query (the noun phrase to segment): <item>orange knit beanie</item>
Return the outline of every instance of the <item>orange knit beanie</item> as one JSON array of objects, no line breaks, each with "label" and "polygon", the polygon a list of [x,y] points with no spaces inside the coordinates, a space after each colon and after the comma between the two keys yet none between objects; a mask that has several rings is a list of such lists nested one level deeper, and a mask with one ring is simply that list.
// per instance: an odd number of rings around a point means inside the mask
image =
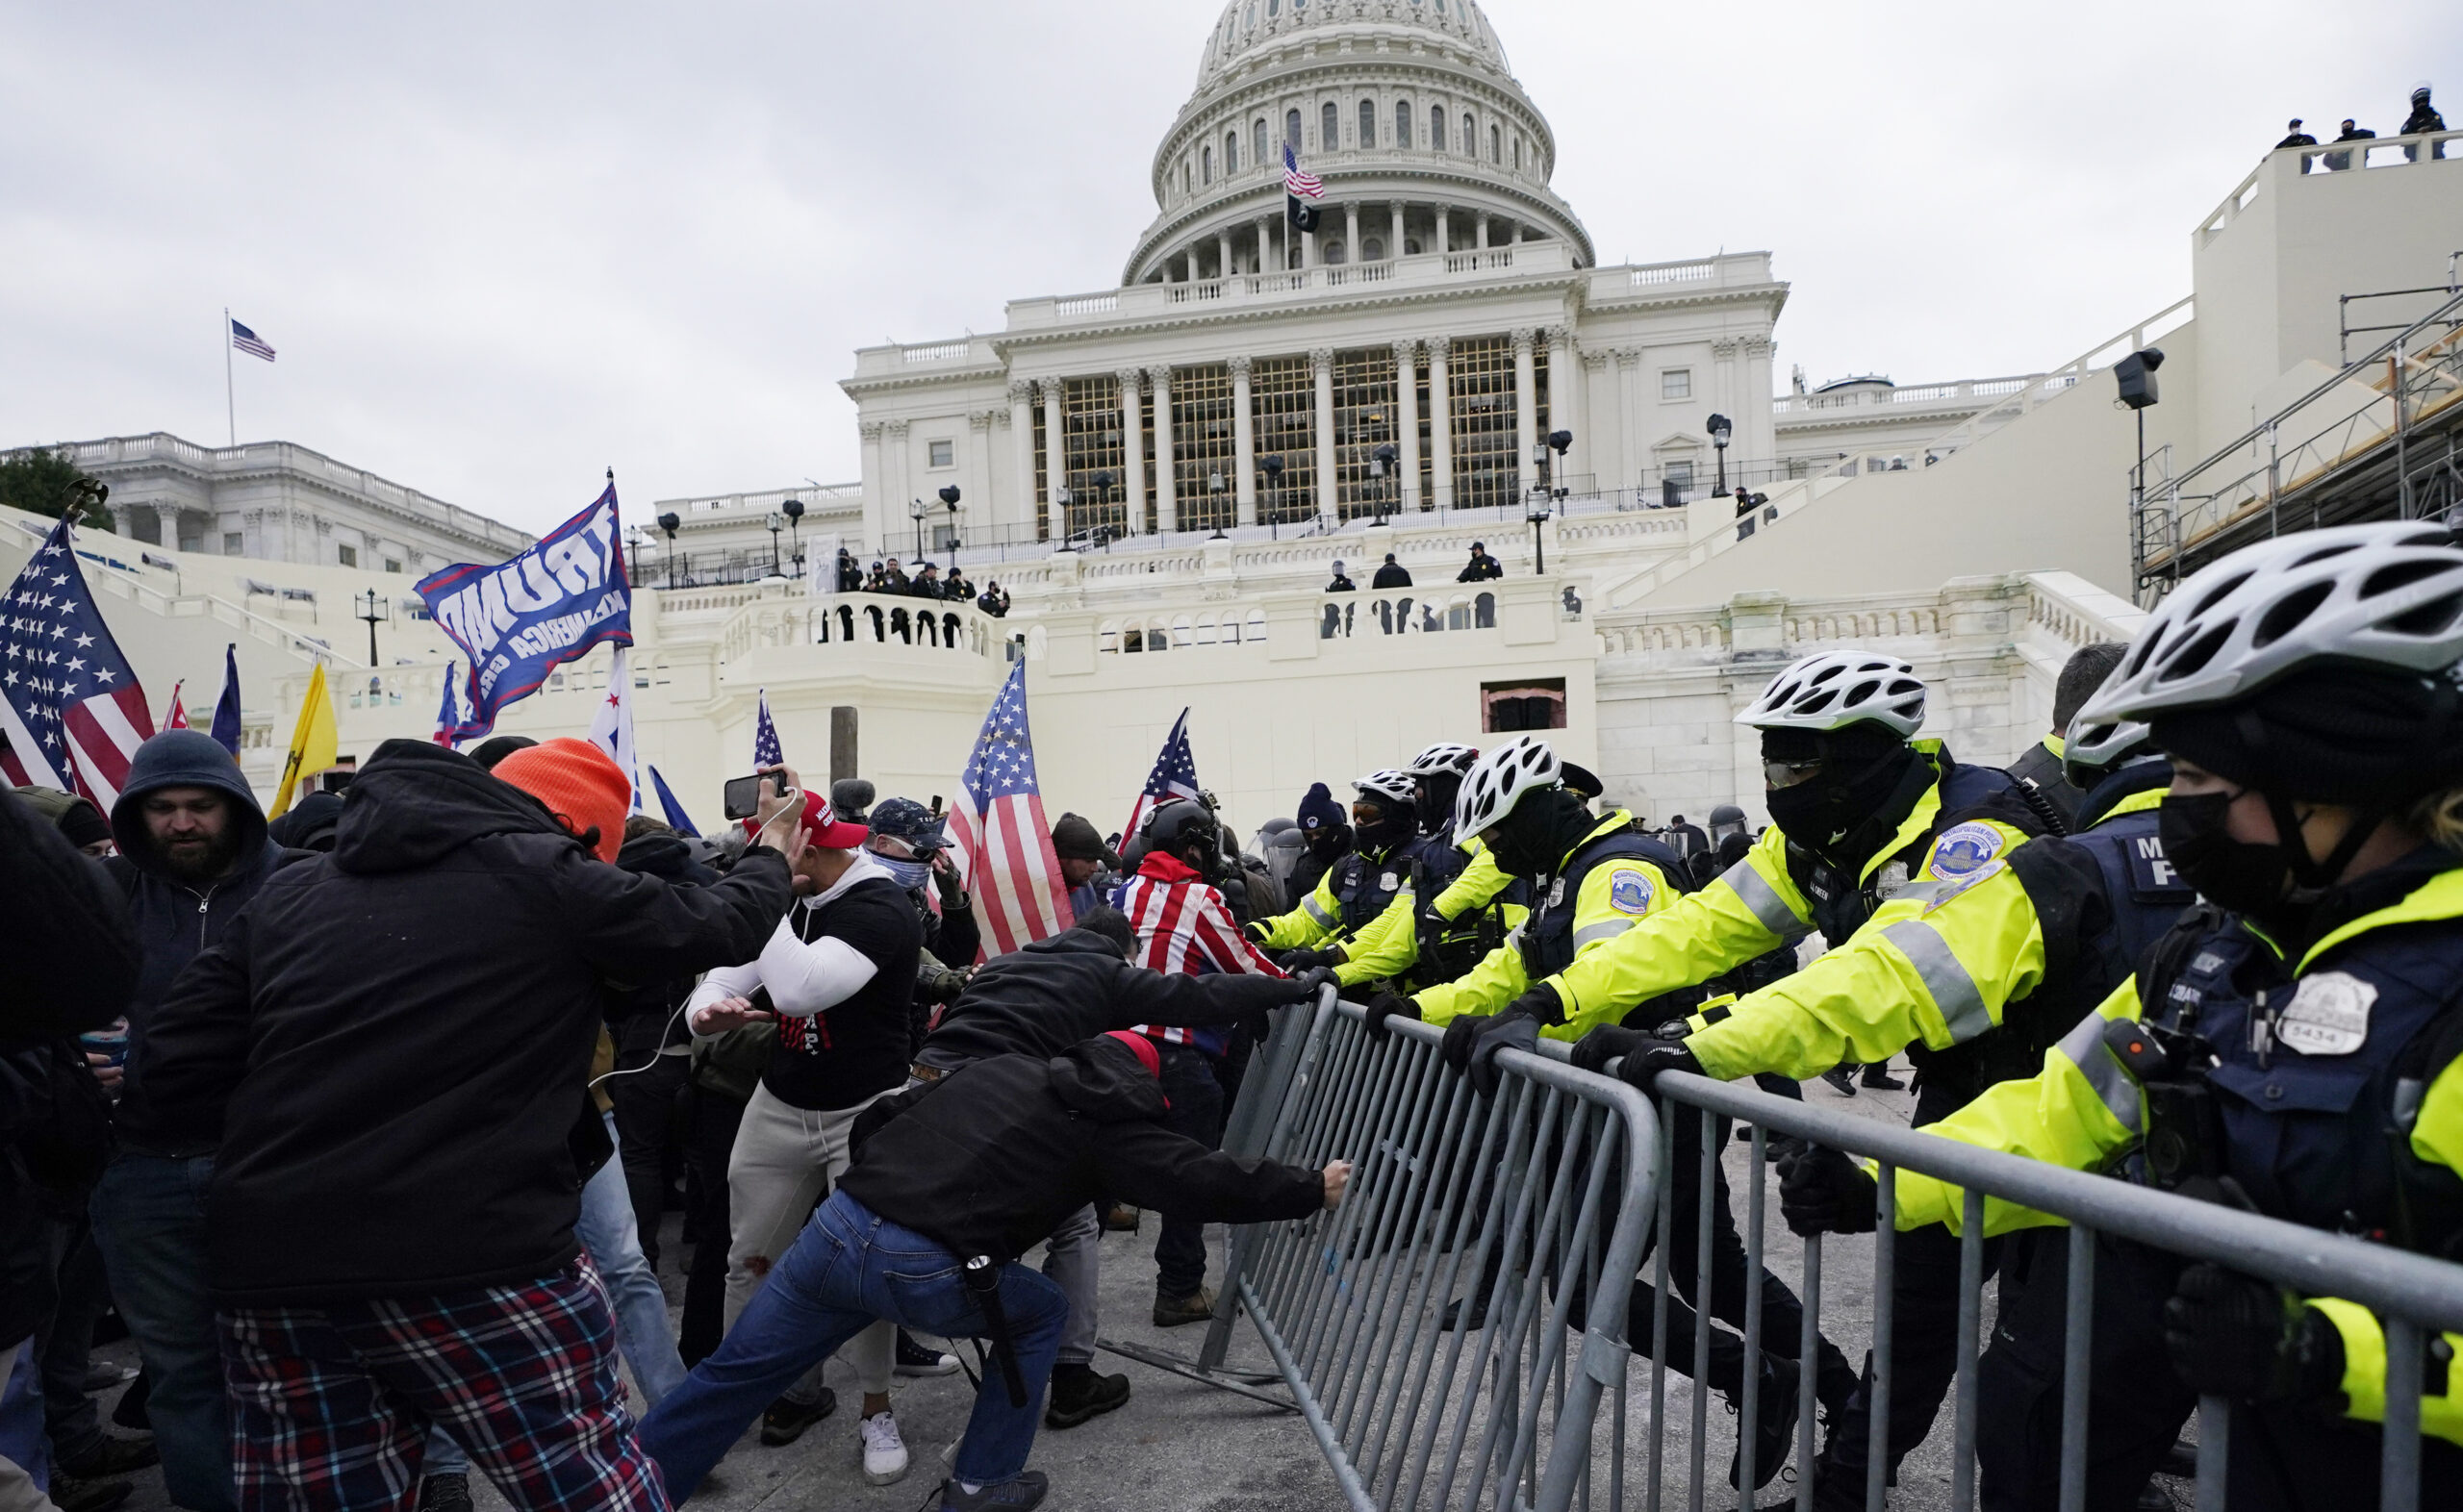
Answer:
[{"label": "orange knit beanie", "polygon": [[596,852],[599,860],[613,864],[621,848],[631,797],[631,787],[622,770],[603,750],[586,741],[562,737],[516,752],[500,761],[492,774],[543,802],[576,839],[597,827]]}]

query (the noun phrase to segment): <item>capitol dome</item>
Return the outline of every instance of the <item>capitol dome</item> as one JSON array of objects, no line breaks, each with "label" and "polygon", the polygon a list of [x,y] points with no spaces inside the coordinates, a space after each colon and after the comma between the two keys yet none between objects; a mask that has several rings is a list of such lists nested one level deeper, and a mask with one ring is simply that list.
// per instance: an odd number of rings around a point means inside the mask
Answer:
[{"label": "capitol dome", "polygon": [[[1151,181],[1160,214],[1141,237],[1123,274],[1124,284],[1204,281],[1324,264],[1367,263],[1543,239],[1565,241],[1581,265],[1596,262],[1587,232],[1549,187],[1555,157],[1553,131],[1512,76],[1504,47],[1476,0],[1232,0],[1205,38],[1194,90],[1155,151]],[[1286,141],[1324,186],[1324,220],[1314,239],[1285,236],[1282,153]]]}]

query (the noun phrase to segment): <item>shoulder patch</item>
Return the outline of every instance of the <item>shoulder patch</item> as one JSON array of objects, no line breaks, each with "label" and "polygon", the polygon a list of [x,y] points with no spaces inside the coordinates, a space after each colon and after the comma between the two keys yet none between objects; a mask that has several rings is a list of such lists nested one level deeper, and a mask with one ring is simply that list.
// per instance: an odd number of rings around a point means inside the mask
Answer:
[{"label": "shoulder patch", "polygon": [[1648,911],[1655,890],[1649,874],[1638,867],[1619,867],[1611,875],[1610,905],[1619,913],[1638,917]]},{"label": "shoulder patch", "polygon": [[1923,911],[1925,916],[1931,915],[1960,895],[2006,869],[2006,863],[1995,859],[1960,877],[1933,884],[1934,891]]},{"label": "shoulder patch", "polygon": [[1991,865],[2006,844],[2006,836],[1992,824],[1970,820],[1954,826],[1937,838],[1926,874],[1938,881],[1960,881],[1968,878]]}]

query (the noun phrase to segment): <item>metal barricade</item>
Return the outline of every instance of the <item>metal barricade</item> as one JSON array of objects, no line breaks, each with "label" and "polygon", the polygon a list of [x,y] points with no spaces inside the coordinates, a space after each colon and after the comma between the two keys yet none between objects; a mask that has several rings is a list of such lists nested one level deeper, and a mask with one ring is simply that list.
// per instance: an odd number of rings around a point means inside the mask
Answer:
[{"label": "metal barricade", "polygon": [[[1759,1274],[1764,1262],[1766,1138],[1775,1131],[1879,1161],[1881,1204],[1874,1245],[1870,1438],[1864,1500],[1868,1512],[1883,1508],[1889,1461],[1894,1172],[1902,1166],[1965,1189],[1949,1505],[1962,1512],[1974,1506],[1985,1205],[1988,1195],[2066,1220],[2069,1225],[2058,1505],[2073,1512],[2087,1504],[2089,1359],[2097,1242],[2104,1235],[2192,1259],[2215,1261],[2309,1297],[2336,1297],[2370,1307],[2383,1322],[2388,1355],[2380,1506],[2387,1512],[2407,1512],[2419,1505],[2421,1399],[2425,1344],[2438,1331],[2463,1332],[2463,1266],[2188,1198],[2108,1177],[2070,1171],[1770,1095],[1751,1086],[1670,1072],[1657,1084],[1666,1105],[1658,1212],[1662,1233],[1668,1229],[1673,1188],[1664,1169],[1679,1119],[1698,1118],[1703,1127],[1699,1273],[1708,1277],[1716,1120],[1751,1124],[1744,1225],[1747,1274]],[[2198,1402],[2196,1505],[2200,1512],[2222,1512],[2232,1409],[2226,1400],[2209,1396]],[[1667,1262],[1662,1246],[1652,1336],[1652,1430],[1646,1504],[1657,1512],[1662,1497]],[[1800,1383],[1795,1505],[1804,1512],[1814,1505],[1815,1372],[1805,1369]],[[1816,1236],[1803,1242],[1801,1360],[1813,1360],[1819,1327],[1824,1246]],[[1704,1495],[1704,1392],[1695,1390],[1689,1504],[1699,1512]],[[1741,1333],[1748,1361],[1762,1349],[1761,1292],[1750,1288]],[[1747,1393],[1739,1432],[1746,1488],[1752,1485],[1756,1401]],[[1704,1353],[1711,1310],[1702,1306],[1695,1319],[1695,1359]]]},{"label": "metal barricade", "polygon": [[1372,1037],[1360,1006],[1335,1002],[1331,989],[1317,1004],[1287,1010],[1251,1065],[1226,1133],[1226,1150],[1313,1166],[1337,1158],[1355,1162],[1346,1200],[1333,1214],[1234,1230],[1216,1319],[1195,1365],[1129,1346],[1115,1351],[1248,1393],[1264,1373],[1226,1369],[1235,1306],[1249,1313],[1292,1400],[1324,1449],[1349,1505],[1363,1512],[1485,1505],[1557,1512],[1590,1503],[1594,1425],[1605,1394],[1613,1392],[1607,1504],[1621,1504],[1627,1361],[1624,1323],[1653,1208],[1657,1119],[1647,1098],[1621,1083],[1583,1073],[1545,1056],[1506,1052],[1498,1091],[1483,1097],[1438,1059],[1439,1031],[1406,1020]]}]

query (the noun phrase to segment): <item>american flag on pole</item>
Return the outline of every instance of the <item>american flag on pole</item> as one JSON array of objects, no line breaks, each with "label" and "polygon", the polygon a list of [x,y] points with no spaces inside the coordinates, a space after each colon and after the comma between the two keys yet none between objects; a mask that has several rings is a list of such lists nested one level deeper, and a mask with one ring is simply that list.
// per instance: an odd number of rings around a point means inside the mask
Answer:
[{"label": "american flag on pole", "polygon": [[1042,808],[1028,718],[1024,662],[1016,664],[987,717],[961,782],[961,795],[951,816],[960,850],[966,858],[969,885],[981,910],[984,958],[1006,953],[1072,927],[1075,920]]},{"label": "american flag on pole", "polygon": [[755,772],[784,766],[782,747],[766,698],[766,689],[760,691],[754,743],[753,762]]},{"label": "american flag on pole", "polygon": [[236,319],[230,319],[232,344],[235,348],[271,363],[276,360],[275,350],[250,328]]},{"label": "american flag on pole", "polygon": [[432,743],[448,750],[455,747],[454,733],[461,721],[456,705],[455,685],[455,663],[448,661],[444,676],[437,727],[431,737]]},{"label": "american flag on pole", "polygon": [[161,726],[165,730],[190,728],[183,701],[184,679],[176,682],[165,718]]},{"label": "american flag on pole", "polygon": [[1188,710],[1184,708],[1172,729],[1121,834],[1124,844],[1135,840],[1147,816],[1158,805],[1174,797],[1196,799],[1200,794],[1187,730]]},{"label": "american flag on pole", "polygon": [[1294,147],[1287,141],[1283,147],[1283,160],[1285,167],[1284,184],[1288,194],[1316,201],[1324,197],[1323,183],[1318,177],[1300,168]]},{"label": "american flag on pole", "polygon": [[98,611],[76,558],[70,525],[64,518],[37,549],[0,604],[0,769],[13,785],[33,784],[78,792],[109,815],[139,745],[156,732],[143,691]]},{"label": "american flag on pole", "polygon": [[588,739],[610,757],[626,775],[632,788],[631,812],[644,812],[635,741],[632,693],[634,687],[629,668],[627,645],[613,645],[606,696],[599,702]]}]

